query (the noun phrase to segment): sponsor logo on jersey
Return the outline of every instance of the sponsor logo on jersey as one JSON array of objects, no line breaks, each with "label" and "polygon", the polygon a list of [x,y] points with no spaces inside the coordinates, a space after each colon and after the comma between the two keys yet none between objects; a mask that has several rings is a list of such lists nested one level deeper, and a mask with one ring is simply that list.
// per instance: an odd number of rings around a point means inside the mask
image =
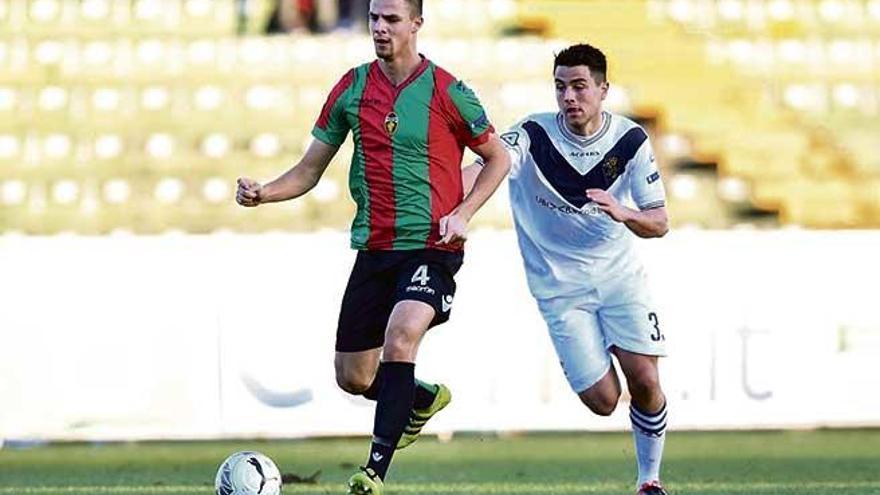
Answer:
[{"label": "sponsor logo on jersey", "polygon": [[573,151],[569,153],[570,157],[575,158],[595,157],[600,156],[600,152],[593,150],[580,150],[578,151]]},{"label": "sponsor logo on jersey", "polygon": [[595,203],[587,203],[582,211],[569,205],[558,205],[540,196],[535,195],[535,199],[537,204],[547,209],[567,215],[585,215],[596,216],[602,212]]},{"label": "sponsor logo on jersey", "polygon": [[399,126],[399,119],[395,112],[390,112],[386,117],[384,122],[384,126],[387,133],[392,136],[395,134]]},{"label": "sponsor logo on jersey", "polygon": [[656,171],[645,178],[648,184],[652,184],[658,180],[659,180],[660,176],[658,171]]},{"label": "sponsor logo on jersey", "polygon": [[518,143],[519,137],[519,133],[515,131],[511,131],[505,133],[500,136],[503,141],[510,147],[516,147]]}]

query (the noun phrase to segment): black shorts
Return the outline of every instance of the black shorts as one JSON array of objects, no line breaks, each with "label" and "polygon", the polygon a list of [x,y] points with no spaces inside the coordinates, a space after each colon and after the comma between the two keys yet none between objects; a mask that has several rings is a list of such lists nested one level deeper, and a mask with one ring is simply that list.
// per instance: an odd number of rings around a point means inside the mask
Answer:
[{"label": "black shorts", "polygon": [[336,347],[337,352],[357,352],[380,347],[384,344],[385,332],[391,311],[398,302],[408,300],[422,301],[432,306],[436,312],[430,327],[446,322],[449,318],[456,287],[454,276],[461,267],[463,260],[463,252],[450,252],[433,249],[396,251],[359,251],[342,302],[337,330]]}]

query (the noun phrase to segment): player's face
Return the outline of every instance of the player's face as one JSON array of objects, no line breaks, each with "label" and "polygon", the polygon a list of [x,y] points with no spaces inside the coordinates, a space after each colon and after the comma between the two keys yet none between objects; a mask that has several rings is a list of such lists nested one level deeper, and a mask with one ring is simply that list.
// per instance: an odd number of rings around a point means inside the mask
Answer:
[{"label": "player's face", "polygon": [[608,85],[607,81],[598,84],[592,76],[589,67],[582,65],[572,67],[560,66],[555,69],[555,76],[556,96],[559,109],[563,114],[568,125],[574,129],[585,129],[589,123],[598,117],[602,109],[602,101],[607,97]]},{"label": "player's face", "polygon": [[386,61],[392,61],[399,55],[410,49],[415,42],[415,35],[423,22],[420,16],[414,17],[409,3],[405,0],[370,0],[369,25],[377,57]]}]

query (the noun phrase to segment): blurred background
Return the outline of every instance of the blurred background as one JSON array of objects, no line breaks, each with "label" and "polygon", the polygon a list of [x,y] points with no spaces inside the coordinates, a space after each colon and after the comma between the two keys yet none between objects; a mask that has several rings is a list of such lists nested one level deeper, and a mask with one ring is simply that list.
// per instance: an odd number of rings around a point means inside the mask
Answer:
[{"label": "blurred background", "polygon": [[[338,304],[353,258],[345,234],[355,209],[347,191],[350,138],[313,192],[291,203],[244,209],[234,204],[235,177],[274,178],[295,163],[310,141],[309,132],[332,85],[347,69],[373,58],[364,0],[0,0],[0,350],[0,440],[178,438],[306,436],[368,432],[372,408],[335,390],[331,356]],[[420,51],[474,87],[500,130],[533,112],[555,110],[552,70],[553,53],[574,42],[590,42],[608,55],[611,90],[605,107],[639,121],[649,131],[665,181],[673,232],[662,240],[640,242],[673,356],[663,363],[663,381],[676,411],[669,423],[679,429],[880,426],[880,396],[863,392],[880,386],[874,366],[880,346],[880,321],[873,284],[880,276],[880,154],[880,0],[426,0]],[[424,378],[447,381],[458,394],[458,408],[428,426],[438,433],[468,430],[628,429],[624,407],[609,422],[588,416],[566,384],[524,281],[503,187],[476,216],[453,321],[431,334],[419,360]]]}]

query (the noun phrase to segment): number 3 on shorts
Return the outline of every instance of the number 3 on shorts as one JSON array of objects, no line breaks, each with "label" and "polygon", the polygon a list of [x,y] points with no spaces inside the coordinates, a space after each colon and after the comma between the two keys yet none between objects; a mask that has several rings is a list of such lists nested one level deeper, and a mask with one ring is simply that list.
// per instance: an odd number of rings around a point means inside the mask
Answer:
[{"label": "number 3 on shorts", "polygon": [[423,264],[419,266],[413,275],[411,282],[414,283],[419,282],[422,286],[426,286],[430,279],[428,275],[428,266]]},{"label": "number 3 on shorts", "polygon": [[663,335],[659,326],[659,318],[655,312],[651,312],[647,314],[649,320],[653,325],[655,331],[650,335],[651,341],[658,342],[666,339],[664,335]]}]

